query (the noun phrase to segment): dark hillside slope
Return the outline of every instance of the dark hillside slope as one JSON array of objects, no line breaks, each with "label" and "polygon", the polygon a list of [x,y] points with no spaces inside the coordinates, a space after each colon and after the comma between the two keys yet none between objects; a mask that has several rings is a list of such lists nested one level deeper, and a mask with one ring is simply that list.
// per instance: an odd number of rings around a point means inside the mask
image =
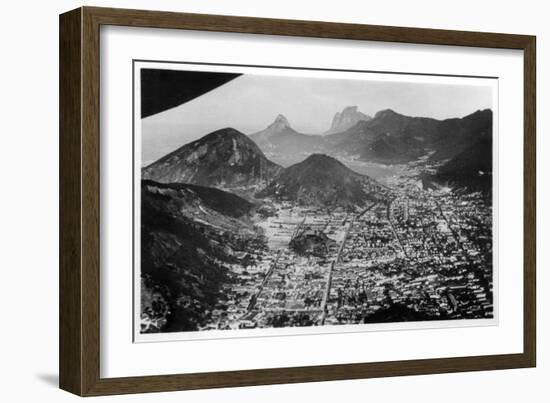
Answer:
[{"label": "dark hillside slope", "polygon": [[304,205],[331,206],[347,207],[362,206],[373,200],[382,200],[386,197],[387,189],[370,177],[356,173],[334,158],[321,154],[313,154],[303,161],[284,169],[265,189],[258,193],[258,197],[271,197],[277,199],[294,201]]},{"label": "dark hillside slope", "polygon": [[143,181],[141,189],[141,300],[142,332],[169,332],[195,330],[207,323],[211,311],[225,299],[221,292],[223,285],[232,280],[232,275],[224,265],[228,263],[239,263],[236,252],[247,248],[258,239],[251,225],[247,224],[246,217],[253,207],[251,203],[235,195],[215,189],[183,184],[160,184],[150,181]]},{"label": "dark hillside slope", "polygon": [[281,169],[278,165],[267,159],[263,153],[253,141],[241,132],[231,128],[225,128],[211,133],[195,141],[181,147],[143,169],[142,178],[164,183],[187,183],[224,189],[245,188],[265,186]]}]

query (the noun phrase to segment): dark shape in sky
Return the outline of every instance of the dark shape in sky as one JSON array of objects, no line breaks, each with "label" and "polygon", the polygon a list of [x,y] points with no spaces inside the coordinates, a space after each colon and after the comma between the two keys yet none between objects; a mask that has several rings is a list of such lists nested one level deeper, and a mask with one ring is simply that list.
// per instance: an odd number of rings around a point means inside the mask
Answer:
[{"label": "dark shape in sky", "polygon": [[141,69],[141,119],[177,106],[190,101],[240,76],[241,74],[228,73],[208,72],[155,69]]}]

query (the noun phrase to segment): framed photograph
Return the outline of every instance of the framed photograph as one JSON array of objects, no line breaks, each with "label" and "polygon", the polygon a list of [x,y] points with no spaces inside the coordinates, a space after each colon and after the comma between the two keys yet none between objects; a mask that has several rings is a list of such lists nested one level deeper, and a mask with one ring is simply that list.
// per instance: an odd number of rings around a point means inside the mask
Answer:
[{"label": "framed photograph", "polygon": [[535,40],[534,36],[83,7],[60,15],[60,388],[82,396],[532,367],[536,363],[535,288]]}]

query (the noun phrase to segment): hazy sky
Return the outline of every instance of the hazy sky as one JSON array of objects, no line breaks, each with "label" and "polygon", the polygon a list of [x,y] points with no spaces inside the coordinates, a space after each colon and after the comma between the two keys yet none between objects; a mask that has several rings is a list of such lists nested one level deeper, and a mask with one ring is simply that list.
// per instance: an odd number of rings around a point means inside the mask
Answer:
[{"label": "hazy sky", "polygon": [[490,86],[437,84],[402,82],[311,78],[252,75],[247,74],[239,77],[191,101],[161,113],[142,119],[142,156],[144,165],[180,146],[219,128],[232,127],[247,134],[261,130],[270,124],[279,113],[285,115],[294,129],[303,133],[318,134],[328,130],[335,113],[350,105],[357,105],[359,110],[371,116],[380,110],[390,108],[405,115],[431,117],[439,119],[465,116],[479,109],[492,108],[492,91]]}]

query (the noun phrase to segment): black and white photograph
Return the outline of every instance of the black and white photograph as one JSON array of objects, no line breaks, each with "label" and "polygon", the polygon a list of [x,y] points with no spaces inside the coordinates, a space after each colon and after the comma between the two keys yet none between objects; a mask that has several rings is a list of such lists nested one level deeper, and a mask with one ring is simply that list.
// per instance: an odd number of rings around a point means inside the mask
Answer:
[{"label": "black and white photograph", "polygon": [[144,62],[134,64],[134,260],[135,324],[137,334],[192,332],[239,334],[246,330],[285,328],[324,329],[361,328],[383,324],[480,324],[496,318],[496,264],[494,260],[494,174],[498,79],[490,77],[458,77],[397,73],[158,62]]}]

